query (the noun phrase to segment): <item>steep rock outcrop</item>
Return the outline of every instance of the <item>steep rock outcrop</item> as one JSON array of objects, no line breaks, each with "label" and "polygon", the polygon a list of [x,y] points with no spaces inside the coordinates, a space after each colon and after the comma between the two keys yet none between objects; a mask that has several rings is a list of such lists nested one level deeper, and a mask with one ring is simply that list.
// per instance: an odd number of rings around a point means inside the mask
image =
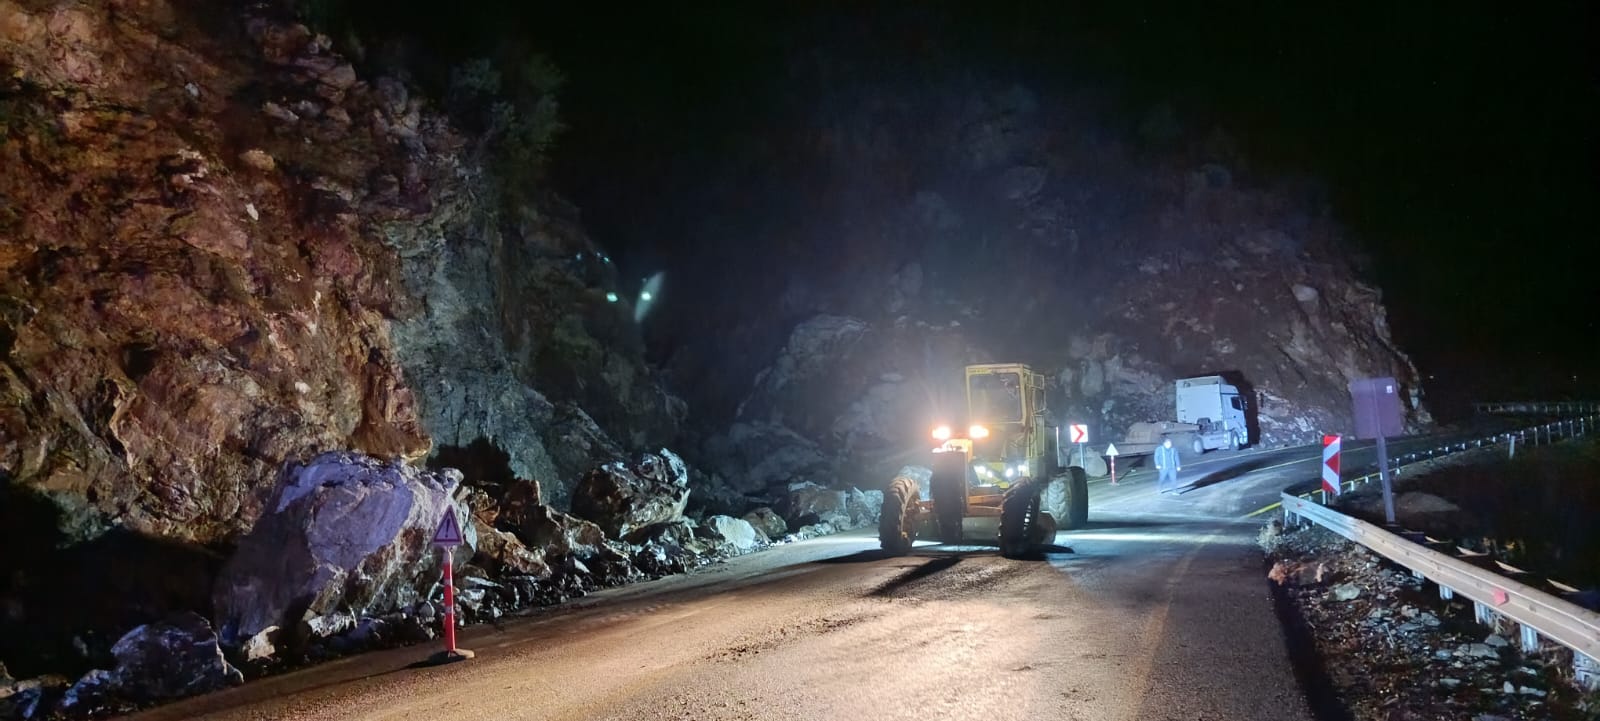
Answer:
[{"label": "steep rock outcrop", "polygon": [[[257,21],[216,29],[162,2],[131,7],[79,2],[41,6],[0,3],[0,63],[7,67],[0,195],[11,210],[0,217],[0,397],[0,464],[13,483],[46,495],[72,519],[68,532],[83,537],[113,524],[157,535],[205,541],[225,539],[253,523],[279,463],[320,449],[346,447],[386,456],[421,457],[430,447],[385,322],[404,307],[392,254],[364,223],[367,219],[411,220],[427,212],[430,185],[453,172],[430,148],[395,135],[376,96],[342,61],[322,51],[309,34]],[[441,129],[426,135],[446,158],[454,137]],[[293,58],[274,58],[274,49],[292,41],[308,46]],[[410,183],[370,188],[368,179],[401,177]]]},{"label": "steep rock outcrop", "polygon": [[[1322,432],[1350,429],[1348,381],[1390,375],[1407,391],[1408,417],[1417,427],[1430,421],[1419,400],[1417,371],[1391,338],[1380,293],[1364,281],[1341,228],[1312,182],[1255,171],[1220,130],[1159,141],[1111,124],[1116,114],[1087,96],[1045,96],[1003,79],[971,75],[913,87],[869,71],[838,75],[842,66],[799,63],[796,113],[830,139],[799,156],[831,189],[821,205],[762,248],[787,264],[788,284],[769,292],[770,303],[707,304],[733,316],[721,324],[746,354],[681,360],[686,375],[758,368],[728,430],[707,445],[707,466],[750,490],[803,477],[800,464],[788,464],[772,478],[753,478],[741,447],[759,445],[751,427],[781,428],[808,441],[806,465],[834,477],[814,479],[831,486],[881,487],[899,466],[926,451],[928,429],[963,414],[961,365],[985,362],[1026,362],[1056,381],[1049,403],[1055,421],[1088,423],[1095,439],[1120,439],[1133,421],[1165,419],[1173,414],[1173,381],[1184,376],[1224,373],[1254,397],[1259,415],[1251,441],[1272,446],[1309,442]],[[770,343],[772,315],[788,318],[787,337]]]},{"label": "steep rock outcrop", "polygon": [[[0,616],[0,655],[32,673],[58,668],[80,673],[129,628],[181,609],[210,615],[209,588],[223,556],[271,507],[281,468],[333,449],[468,468],[473,482],[542,484],[545,501],[564,505],[579,476],[598,465],[672,441],[686,410],[645,364],[628,309],[606,302],[607,280],[573,264],[595,250],[571,207],[545,189],[528,187],[511,209],[484,170],[484,140],[462,135],[421,93],[395,78],[363,76],[322,36],[277,15],[271,4],[0,0],[0,323],[0,540],[13,551],[0,560],[0,606],[22,610]],[[487,560],[537,578],[542,547],[522,549],[497,536]],[[116,608],[80,612],[90,596],[56,604],[98,584],[124,594]]]}]

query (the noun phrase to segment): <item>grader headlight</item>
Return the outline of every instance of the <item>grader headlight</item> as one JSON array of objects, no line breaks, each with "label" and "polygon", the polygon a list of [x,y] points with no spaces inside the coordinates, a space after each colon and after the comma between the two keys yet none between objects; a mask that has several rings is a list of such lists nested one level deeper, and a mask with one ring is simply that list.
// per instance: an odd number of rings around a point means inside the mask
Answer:
[{"label": "grader headlight", "polygon": [[990,431],[985,427],[981,425],[973,425],[968,429],[970,438],[977,439],[981,439],[986,438],[990,435]]},{"label": "grader headlight", "polygon": [[942,425],[941,426],[935,427],[932,432],[932,437],[936,440],[942,441],[947,440],[951,437],[952,433],[951,429],[948,426]]}]

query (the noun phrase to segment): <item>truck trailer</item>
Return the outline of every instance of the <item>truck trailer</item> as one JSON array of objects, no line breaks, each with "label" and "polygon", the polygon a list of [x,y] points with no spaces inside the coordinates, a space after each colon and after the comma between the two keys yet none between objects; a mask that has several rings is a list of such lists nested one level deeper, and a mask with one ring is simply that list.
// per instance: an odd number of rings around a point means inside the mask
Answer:
[{"label": "truck trailer", "polygon": [[1222,376],[1212,375],[1175,380],[1176,420],[1136,422],[1131,426],[1124,440],[1115,443],[1119,456],[1135,456],[1149,454],[1169,438],[1182,452],[1199,455],[1208,450],[1223,449],[1237,450],[1249,443],[1247,420],[1249,400],[1234,386],[1225,382]]}]

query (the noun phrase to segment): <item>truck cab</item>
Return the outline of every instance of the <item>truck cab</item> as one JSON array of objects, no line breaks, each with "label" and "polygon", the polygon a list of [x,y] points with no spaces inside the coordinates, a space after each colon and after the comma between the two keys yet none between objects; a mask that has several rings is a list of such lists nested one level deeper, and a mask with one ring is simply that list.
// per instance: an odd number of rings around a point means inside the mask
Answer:
[{"label": "truck cab", "polygon": [[1224,448],[1237,449],[1248,443],[1249,437],[1247,422],[1248,400],[1237,387],[1225,382],[1222,376],[1213,375],[1181,379],[1175,382],[1177,422],[1196,425],[1198,431],[1195,443],[1196,451]]}]

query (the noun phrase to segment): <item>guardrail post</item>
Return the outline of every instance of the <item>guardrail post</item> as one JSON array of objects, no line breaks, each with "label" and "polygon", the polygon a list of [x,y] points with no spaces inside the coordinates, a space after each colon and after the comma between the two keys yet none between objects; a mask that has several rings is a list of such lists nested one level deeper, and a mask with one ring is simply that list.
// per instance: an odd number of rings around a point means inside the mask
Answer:
[{"label": "guardrail post", "polygon": [[1540,645],[1540,640],[1539,633],[1532,627],[1525,625],[1520,625],[1520,635],[1521,645],[1524,652],[1530,654],[1537,652]]},{"label": "guardrail post", "polygon": [[1442,600],[1452,600],[1454,596],[1454,590],[1444,585],[1439,585],[1439,595]]},{"label": "guardrail post", "polygon": [[1476,622],[1485,626],[1494,626],[1494,612],[1485,603],[1474,601],[1474,617]]},{"label": "guardrail post", "polygon": [[1600,662],[1580,652],[1574,652],[1574,676],[1577,683],[1592,690],[1600,687]]}]

